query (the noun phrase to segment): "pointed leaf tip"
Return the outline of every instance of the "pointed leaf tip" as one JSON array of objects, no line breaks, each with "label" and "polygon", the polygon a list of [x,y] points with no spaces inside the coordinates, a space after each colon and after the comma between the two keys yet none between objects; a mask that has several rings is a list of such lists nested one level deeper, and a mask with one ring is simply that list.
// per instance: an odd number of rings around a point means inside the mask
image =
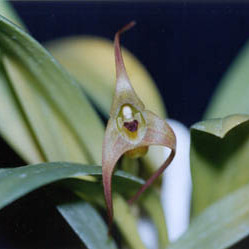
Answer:
[{"label": "pointed leaf tip", "polygon": [[112,188],[111,184],[112,180],[112,175],[116,164],[120,157],[125,153],[133,157],[138,157],[146,153],[148,146],[153,145],[160,145],[165,146],[171,149],[171,154],[165,162],[148,180],[145,184],[129,202],[130,204],[137,199],[155,180],[165,169],[170,164],[174,157],[176,146],[176,140],[174,132],[166,122],[166,121],[160,118],[153,113],[145,109],[144,105],[135,92],[130,82],[124,65],[119,42],[121,33],[134,26],[135,22],[131,22],[119,31],[116,33],[114,45],[115,52],[116,72],[116,89],[110,114],[110,118],[107,125],[102,151],[102,172],[105,198],[109,217],[109,231],[110,231],[113,217]]}]

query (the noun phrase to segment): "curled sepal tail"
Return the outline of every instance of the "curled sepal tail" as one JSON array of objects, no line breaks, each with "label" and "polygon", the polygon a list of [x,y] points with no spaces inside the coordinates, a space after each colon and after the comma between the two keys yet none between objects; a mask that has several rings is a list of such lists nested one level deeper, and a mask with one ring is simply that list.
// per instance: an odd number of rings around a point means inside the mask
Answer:
[{"label": "curled sepal tail", "polygon": [[115,166],[120,157],[124,154],[134,157],[142,156],[147,150],[150,145],[158,145],[165,146],[171,149],[171,154],[165,162],[147,181],[129,202],[130,204],[137,199],[155,180],[165,169],[170,164],[174,157],[176,146],[176,139],[173,131],[165,121],[153,113],[145,109],[144,105],[135,92],[128,78],[122,56],[119,42],[121,33],[134,25],[134,22],[132,22],[116,33],[114,42],[116,69],[116,88],[112,106],[103,144],[102,157],[102,169],[104,192],[108,213],[109,221],[109,231],[110,231],[113,218],[112,189],[112,177]]}]

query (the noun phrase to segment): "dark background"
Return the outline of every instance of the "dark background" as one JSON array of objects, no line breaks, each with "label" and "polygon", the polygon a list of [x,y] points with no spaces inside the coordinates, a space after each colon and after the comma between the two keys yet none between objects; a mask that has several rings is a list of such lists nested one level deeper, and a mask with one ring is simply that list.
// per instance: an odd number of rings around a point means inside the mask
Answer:
[{"label": "dark background", "polygon": [[[122,44],[134,53],[147,68],[155,80],[165,101],[169,117],[180,121],[188,126],[200,120],[217,85],[229,66],[249,37],[249,3],[192,3],[188,1],[173,3],[164,2],[146,3],[141,2],[137,3],[125,2],[86,2],[82,1],[74,2],[30,2],[16,1],[12,3],[31,33],[38,41],[43,42],[66,36],[85,34],[102,36],[112,40],[116,31],[125,24],[133,20],[137,21],[136,27],[122,37]],[[7,248],[72,248],[79,244],[78,239],[70,230],[54,208],[42,198],[46,198],[41,191],[37,196],[37,192],[14,203],[0,213],[0,244]],[[0,161],[1,167],[25,165],[3,140],[0,140],[1,156]],[[246,239],[237,248],[248,248]]]},{"label": "dark background", "polygon": [[188,126],[200,120],[210,98],[216,86],[232,61],[249,36],[249,4],[233,4],[223,3],[199,4],[186,1],[177,3],[157,2],[118,3],[110,2],[86,2],[82,1],[74,2],[26,2],[14,1],[13,5],[32,34],[38,41],[42,42],[65,36],[85,34],[102,36],[113,40],[115,32],[125,24],[133,20],[137,21],[136,27],[122,37],[122,44],[133,52],[149,70],[158,86],[163,97],[170,117],[179,120]]}]

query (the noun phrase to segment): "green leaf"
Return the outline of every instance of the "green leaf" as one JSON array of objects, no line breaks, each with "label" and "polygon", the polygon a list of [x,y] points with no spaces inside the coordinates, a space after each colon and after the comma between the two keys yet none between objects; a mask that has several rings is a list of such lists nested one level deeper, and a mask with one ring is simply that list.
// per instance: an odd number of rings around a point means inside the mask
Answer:
[{"label": "green leaf", "polygon": [[241,113],[245,114],[249,114],[249,86],[248,82],[249,74],[249,44],[248,42],[242,50],[232,64],[219,84],[218,88],[212,98],[205,114],[205,119],[214,118],[218,118],[227,116],[233,114]]},{"label": "green leaf", "polygon": [[228,195],[208,208],[202,213],[197,217],[193,219],[191,224],[186,233],[175,243],[168,247],[168,249],[216,249],[223,249],[227,248],[231,246],[245,237],[249,235],[249,194],[248,196],[249,188],[248,184],[236,191]]},{"label": "green leaf", "polygon": [[46,161],[70,161],[87,163],[89,160],[88,155],[82,147],[76,136],[73,129],[63,120],[61,113],[56,110],[56,107],[53,102],[49,102],[46,94],[37,87],[37,80],[33,77],[23,68],[21,64],[17,64],[15,61],[5,57],[4,62],[15,92],[17,93],[17,97],[20,102],[28,121],[34,134],[34,138],[40,147]]},{"label": "green leaf", "polygon": [[36,163],[41,162],[45,160],[39,147],[39,145],[36,141],[35,137],[30,128],[27,120],[19,101],[18,100],[3,66],[2,61],[2,55],[0,58],[0,122],[0,131],[1,135],[15,150],[24,160],[30,163]]},{"label": "green leaf", "polygon": [[87,246],[87,248],[92,249],[115,249],[117,248],[112,238],[108,236],[108,230],[106,225],[99,214],[97,212],[91,205],[82,200],[75,202],[62,204],[57,207],[62,216],[65,217],[70,226],[71,225],[75,232]]},{"label": "green leaf", "polygon": [[5,55],[4,64],[17,96],[27,116],[27,119],[47,160],[57,160],[78,161],[82,162],[86,161],[100,164],[101,160],[101,151],[104,129],[99,117],[88,102],[80,87],[63,69],[45,49],[25,32],[2,17],[0,17],[0,47]]},{"label": "green leaf", "polygon": [[[26,194],[40,187],[57,181],[63,179],[72,178],[79,179],[83,176],[88,175],[92,175],[101,176],[101,168],[96,166],[87,166],[79,164],[59,163],[45,163],[43,164],[33,165],[9,169],[0,169],[0,208],[4,207],[8,204]],[[110,248],[114,249],[116,247],[112,239],[108,235],[108,230],[104,222],[93,207],[83,201],[72,202],[68,202],[58,205],[57,207],[60,212],[72,227],[76,233],[87,246],[89,248],[97,249],[98,248]],[[121,172],[117,172],[116,176],[128,179],[128,175]],[[87,184],[86,180],[80,182]],[[132,175],[131,178],[135,179]],[[100,191],[104,191],[101,188]]]},{"label": "green leaf", "polygon": [[[0,131],[1,135],[15,150],[24,160],[30,163],[36,163],[44,161],[44,158],[37,143],[35,142],[34,135],[31,131],[29,125],[18,100],[11,86],[10,82],[2,64],[2,56],[1,54],[0,79],[0,101],[1,99],[0,107]],[[25,28],[25,27],[21,20],[11,5],[8,1],[2,0],[0,3],[0,14],[2,15],[21,27]]]},{"label": "green leaf", "polygon": [[162,207],[160,197],[158,193],[155,190],[151,189],[147,191],[141,199],[141,205],[143,206],[147,213],[152,219],[157,229],[158,239],[159,243],[158,244],[160,249],[165,249],[169,242],[168,239],[168,235],[167,228],[165,220],[164,212]]},{"label": "green leaf", "polygon": [[[4,169],[0,169],[0,209],[6,206],[12,202],[38,188],[43,186],[54,182],[59,180],[71,178],[78,179],[84,179],[85,176],[102,176],[102,168],[98,166],[88,166],[80,164],[59,162],[55,162],[51,163],[45,163],[34,165],[25,166],[16,168]],[[117,171],[114,175],[114,179],[122,177],[124,180],[128,180],[125,185],[129,185],[129,182],[135,182],[141,185],[141,180],[135,177],[121,171]],[[101,186],[100,190],[102,195],[103,190]]]},{"label": "green leaf", "polygon": [[206,207],[222,197],[249,182],[249,170],[248,166],[249,154],[249,115],[233,115],[222,119],[217,119],[209,120],[198,123],[191,128],[191,155],[190,153],[193,187],[193,193],[192,214],[196,215],[203,211]]},{"label": "green leaf", "polygon": [[19,27],[24,27],[24,25],[23,23],[16,12],[15,11],[9,2],[11,2],[6,0],[1,0],[0,3],[0,15],[4,16],[5,17],[10,20],[17,25],[21,26]]},{"label": "green leaf", "polygon": [[[42,186],[64,179],[76,179],[75,183],[66,181],[63,185],[69,188],[82,197],[88,199],[104,206],[102,182],[85,181],[85,176],[102,176],[102,171],[101,167],[95,166],[88,166],[80,164],[71,163],[53,162],[26,166],[10,169],[0,169],[0,208],[2,208],[19,198]],[[135,216],[130,213],[128,205],[122,198],[121,196],[116,193],[114,202],[115,214],[115,220],[132,249],[145,248],[142,243],[137,231]],[[114,175],[114,188],[123,193],[138,187],[145,182],[131,175],[121,171],[116,171]],[[75,221],[75,217],[78,208],[77,204],[71,203],[70,208],[74,211],[76,208],[76,213],[72,212],[69,212],[69,206],[63,205],[58,207],[59,211],[61,212],[77,234],[79,229],[79,224]],[[80,182],[78,181],[84,179]],[[82,234],[81,236],[86,236]]]}]

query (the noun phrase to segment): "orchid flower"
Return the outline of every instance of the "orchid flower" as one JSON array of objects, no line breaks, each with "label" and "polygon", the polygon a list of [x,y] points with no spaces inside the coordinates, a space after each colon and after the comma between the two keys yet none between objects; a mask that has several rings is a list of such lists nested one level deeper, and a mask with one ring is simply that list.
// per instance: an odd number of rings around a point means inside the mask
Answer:
[{"label": "orchid flower", "polygon": [[112,191],[112,177],[115,166],[120,157],[124,154],[133,158],[136,158],[144,155],[147,151],[149,145],[158,145],[165,146],[171,149],[171,153],[165,162],[147,181],[129,201],[130,204],[138,198],[155,180],[165,169],[170,164],[174,157],[176,146],[176,140],[174,132],[166,122],[153,113],[145,109],[144,105],[140,99],[136,94],[129,80],[125,67],[121,52],[120,43],[120,34],[134,26],[136,22],[131,22],[116,33],[114,42],[116,71],[116,86],[115,93],[110,113],[110,117],[106,129],[102,152],[102,169],[104,192],[108,213],[109,221],[109,230],[111,227],[113,216]]}]

